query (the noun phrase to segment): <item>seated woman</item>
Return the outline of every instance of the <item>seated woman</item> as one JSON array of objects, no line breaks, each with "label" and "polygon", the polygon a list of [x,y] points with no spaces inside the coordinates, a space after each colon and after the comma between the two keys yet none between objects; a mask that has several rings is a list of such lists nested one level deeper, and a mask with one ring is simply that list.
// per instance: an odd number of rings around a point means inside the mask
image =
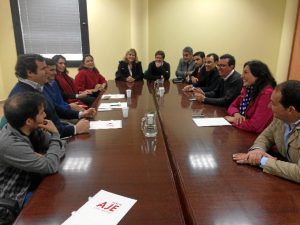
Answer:
[{"label": "seated woman", "polygon": [[164,79],[164,80],[168,80],[170,76],[170,64],[165,61],[164,62],[165,54],[163,51],[160,50],[155,53],[155,61],[153,61],[149,64],[147,72],[145,72],[145,79],[147,79],[149,81],[154,81],[161,78],[162,75]]},{"label": "seated woman", "polygon": [[89,54],[88,54],[83,57],[81,66],[79,68],[79,72],[76,76],[74,81],[76,86],[77,86],[79,92],[83,92],[86,91],[90,94],[96,97],[99,93],[105,89],[107,85],[107,82],[105,78],[101,75],[96,67],[95,68],[94,61],[94,57]]},{"label": "seated woman", "polygon": [[271,108],[268,106],[271,100],[271,96],[273,89],[276,86],[276,82],[271,73],[267,65],[262,62],[257,60],[245,62],[242,77],[244,86],[242,90],[240,95],[235,99],[229,107],[227,111],[229,115],[224,118],[232,123],[236,127],[245,130],[258,133],[262,132],[269,124],[272,121],[273,115]]},{"label": "seated woman", "polygon": [[57,73],[55,77],[55,78],[59,86],[63,96],[64,100],[68,102],[68,103],[77,102],[83,102],[86,106],[91,106],[95,99],[95,97],[89,95],[89,93],[84,91],[85,92],[79,92],[72,78],[68,75],[68,71],[66,68],[66,59],[64,56],[60,55],[56,55],[51,59],[56,63],[56,67]]},{"label": "seated woman", "polygon": [[123,60],[119,62],[118,71],[117,69],[115,81],[116,80],[120,80],[123,81],[132,82],[136,81],[143,80],[143,76],[144,76],[141,63],[138,59],[137,54],[135,49],[129,49],[126,53],[126,54]]}]

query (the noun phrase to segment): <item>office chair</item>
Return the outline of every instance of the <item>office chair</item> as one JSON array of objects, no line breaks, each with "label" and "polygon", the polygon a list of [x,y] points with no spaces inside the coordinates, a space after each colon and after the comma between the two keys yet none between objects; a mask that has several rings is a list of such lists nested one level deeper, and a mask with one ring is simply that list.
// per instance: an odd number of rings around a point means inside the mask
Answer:
[{"label": "office chair", "polygon": [[0,218],[0,225],[11,225],[13,223],[17,216],[19,212],[19,205],[17,201],[9,199],[1,198],[0,199],[0,208],[6,209],[8,213],[8,216],[5,218]]}]

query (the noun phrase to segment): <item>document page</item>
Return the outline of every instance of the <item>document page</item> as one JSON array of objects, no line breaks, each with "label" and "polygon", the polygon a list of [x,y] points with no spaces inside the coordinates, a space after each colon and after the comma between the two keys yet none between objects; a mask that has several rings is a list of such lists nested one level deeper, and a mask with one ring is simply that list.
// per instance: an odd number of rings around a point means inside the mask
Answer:
[{"label": "document page", "polygon": [[207,118],[203,117],[205,118],[193,118],[193,120],[196,124],[198,127],[215,126],[231,126],[231,124],[226,120],[222,117],[211,118]]},{"label": "document page", "polygon": [[115,129],[122,128],[122,120],[109,120],[107,121],[100,120],[96,121],[90,121],[90,129]]},{"label": "document page", "polygon": [[62,225],[100,225],[98,224],[105,225],[115,225],[119,223],[119,222],[136,202],[137,200],[119,195],[103,190],[100,190],[96,195],[91,198],[80,208],[75,212],[72,213],[72,216],[67,219]]}]

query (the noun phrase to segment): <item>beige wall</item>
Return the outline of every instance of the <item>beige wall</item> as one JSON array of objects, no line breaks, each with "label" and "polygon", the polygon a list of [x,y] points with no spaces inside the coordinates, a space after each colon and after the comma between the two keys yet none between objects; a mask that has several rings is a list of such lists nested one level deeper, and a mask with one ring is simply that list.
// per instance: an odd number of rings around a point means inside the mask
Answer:
[{"label": "beige wall", "polygon": [[191,46],[196,51],[202,50],[206,53],[216,52],[219,56],[225,53],[230,53],[236,57],[237,64],[236,69],[241,72],[243,63],[251,59],[259,59],[267,63],[274,74],[276,73],[276,69],[279,49],[280,45],[285,8],[285,1],[283,0],[218,0],[191,0],[187,1],[183,0],[149,0],[149,25],[150,43],[149,52],[153,55],[156,49],[165,49],[167,56],[166,60],[171,63],[172,75],[174,75],[178,61],[184,46]]},{"label": "beige wall", "polygon": [[[170,62],[173,77],[183,47],[190,45],[195,50],[202,50],[207,53],[214,52],[218,54],[231,53],[237,58],[237,70],[241,71],[243,63],[250,59],[261,59],[267,63],[277,79],[281,81],[286,79],[291,43],[295,21],[297,0],[184,0],[87,0],[89,27],[90,48],[96,64],[101,73],[109,79],[113,79],[119,60],[123,57],[126,50],[132,47],[136,47],[145,71],[150,60],[154,58],[154,52],[159,49],[166,50],[166,60]],[[0,44],[1,48],[0,55],[0,100],[5,99],[16,80],[14,76],[14,67],[16,59],[16,55],[9,0],[0,0]],[[77,69],[70,69],[70,73],[73,77],[77,73]]]},{"label": "beige wall", "polygon": [[14,68],[17,57],[15,44],[11,13],[10,7],[9,0],[0,1],[0,101],[6,99],[7,96],[13,85],[16,81],[16,78],[14,74]]}]

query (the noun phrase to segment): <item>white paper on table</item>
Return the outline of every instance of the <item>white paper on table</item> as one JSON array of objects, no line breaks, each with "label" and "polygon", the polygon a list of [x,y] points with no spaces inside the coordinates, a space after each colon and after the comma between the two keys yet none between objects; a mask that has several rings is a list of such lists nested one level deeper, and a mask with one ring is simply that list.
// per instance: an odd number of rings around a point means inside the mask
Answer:
[{"label": "white paper on table", "polygon": [[125,98],[125,94],[105,94],[100,98],[105,99],[121,99]]},{"label": "white paper on table", "polygon": [[130,209],[136,202],[137,200],[126,197],[102,190],[95,195],[91,198],[80,208],[69,217],[62,225],[99,225],[97,224],[106,225],[114,225],[118,223],[126,214]]},{"label": "white paper on table", "polygon": [[122,120],[109,120],[107,121],[100,120],[96,121],[90,121],[90,129],[115,129],[122,128]]},{"label": "white paper on table", "polygon": [[127,107],[127,102],[113,102],[109,103],[101,103],[98,107],[98,111],[108,111],[112,109],[116,109],[120,108],[120,109],[124,107]]},{"label": "white paper on table", "polygon": [[231,124],[226,120],[222,117],[218,117],[214,118],[193,118],[193,120],[196,124],[198,127],[215,126],[230,126]]}]

